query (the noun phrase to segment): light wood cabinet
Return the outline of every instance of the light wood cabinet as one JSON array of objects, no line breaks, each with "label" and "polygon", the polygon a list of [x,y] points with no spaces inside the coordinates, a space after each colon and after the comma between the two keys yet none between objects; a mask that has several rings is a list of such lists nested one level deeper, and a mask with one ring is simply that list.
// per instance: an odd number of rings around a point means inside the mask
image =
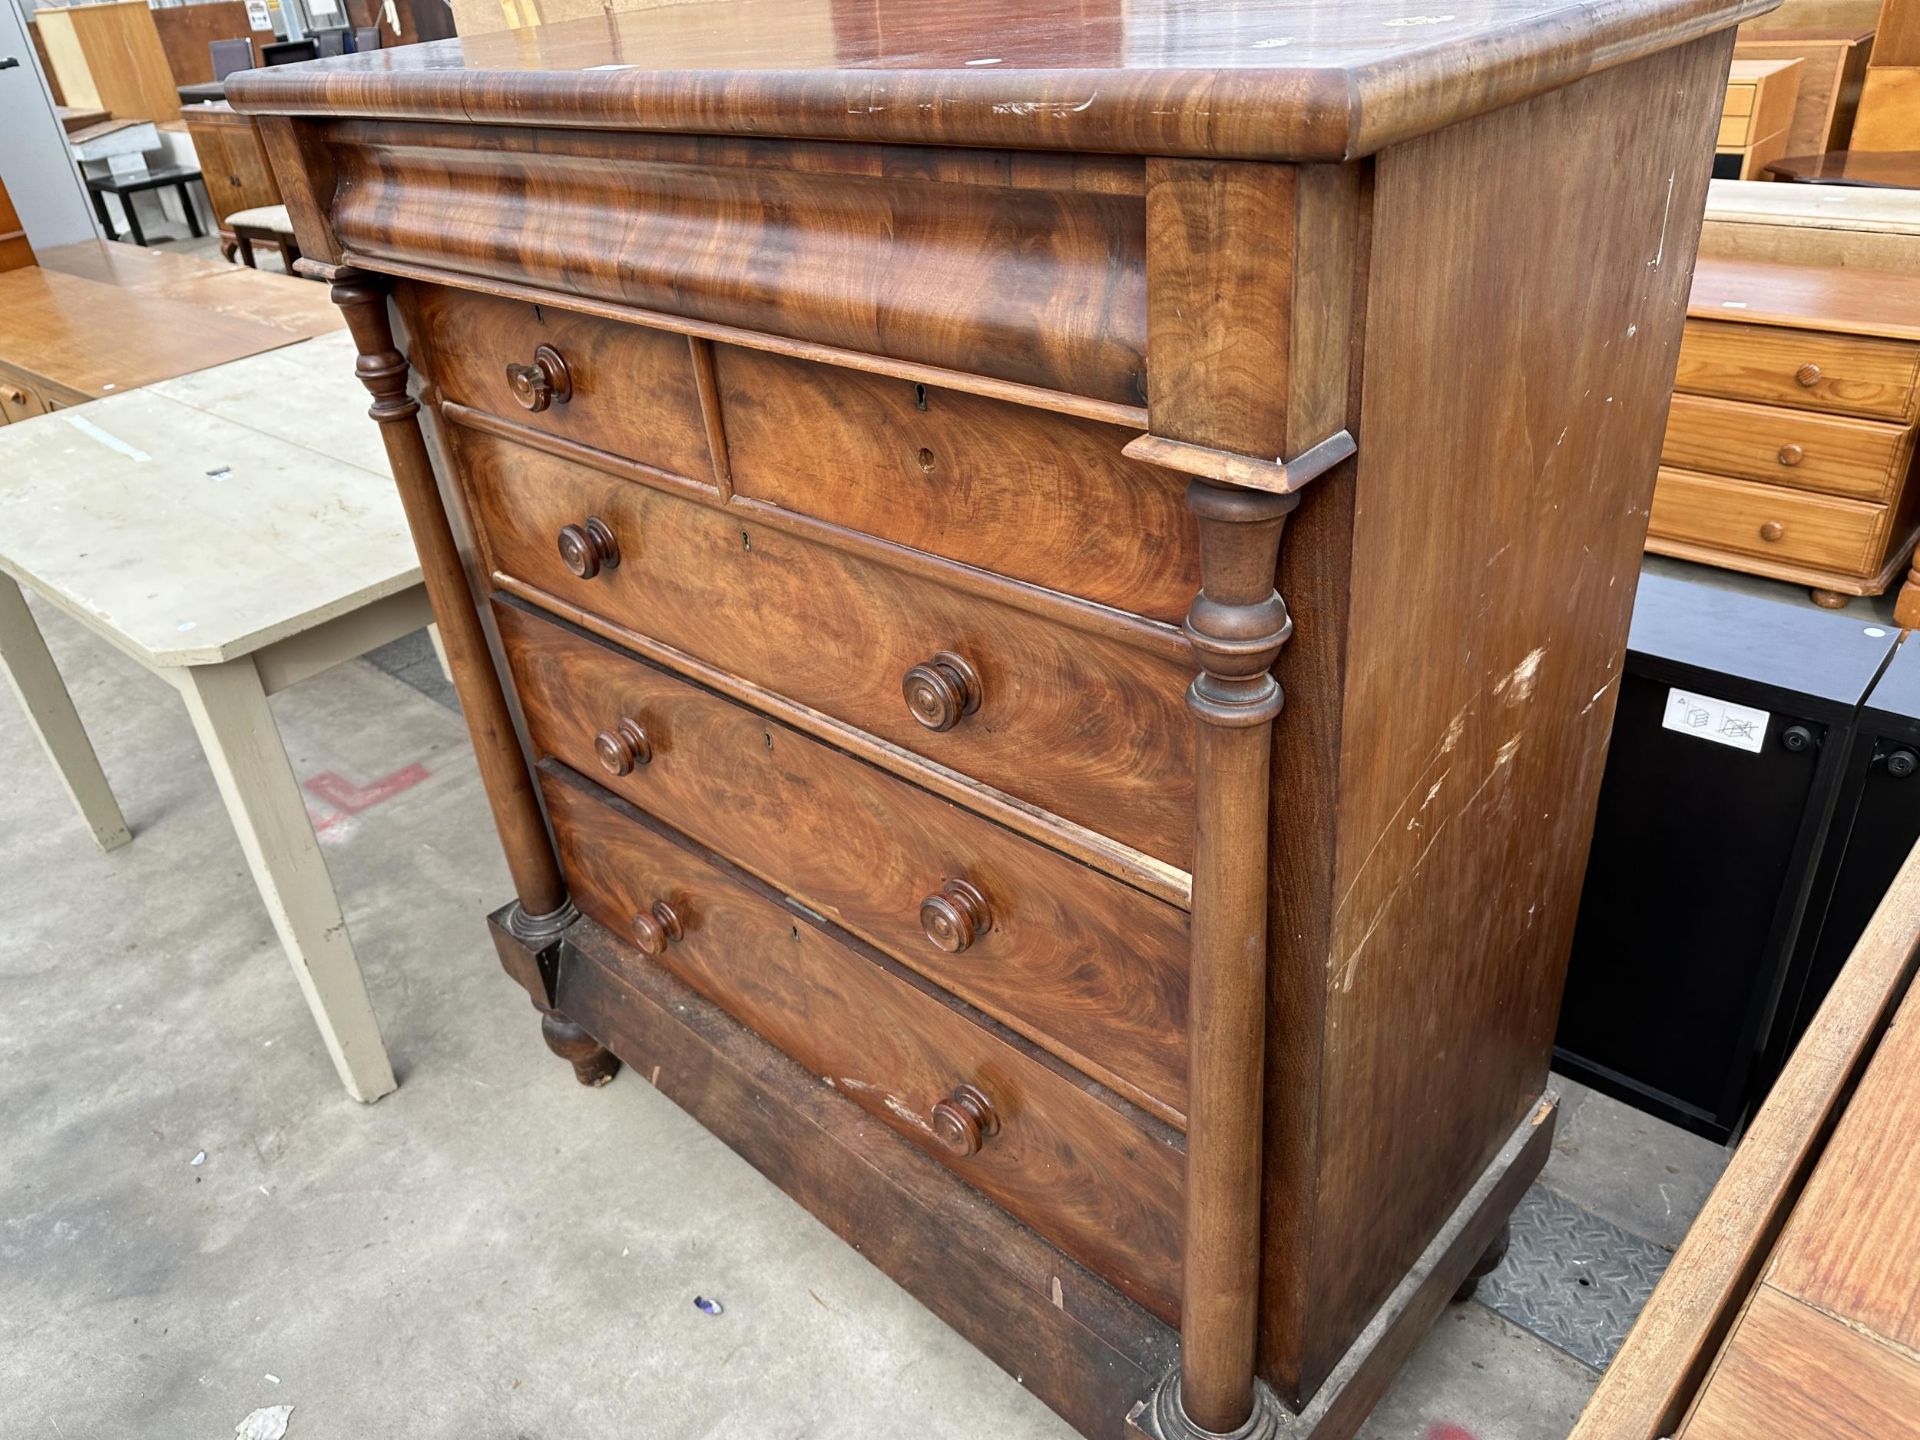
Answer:
[{"label": "light wood cabinet", "polygon": [[[1821,604],[1839,606],[1847,596],[1881,594],[1905,571],[1920,527],[1920,487],[1914,484],[1916,422],[1920,420],[1920,286],[1911,275],[1702,257],[1696,271],[1649,529],[1648,550],[1808,585]],[[1920,586],[1908,581],[1896,607],[1902,624],[1920,623]]]}]

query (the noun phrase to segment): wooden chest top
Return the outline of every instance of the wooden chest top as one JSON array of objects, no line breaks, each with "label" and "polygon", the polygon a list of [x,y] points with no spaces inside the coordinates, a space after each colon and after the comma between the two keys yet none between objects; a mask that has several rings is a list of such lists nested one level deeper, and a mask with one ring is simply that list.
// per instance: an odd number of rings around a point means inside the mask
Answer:
[{"label": "wooden chest top", "polygon": [[1427,13],[1387,0],[1332,5],[1302,1],[1035,7],[1018,0],[886,0],[855,6],[796,6],[785,0],[707,1],[248,72],[231,79],[227,95],[241,111],[810,138],[1278,160],[1349,159],[1714,32],[1772,7],[1772,0],[1626,0],[1606,5],[1515,0],[1454,0]]}]

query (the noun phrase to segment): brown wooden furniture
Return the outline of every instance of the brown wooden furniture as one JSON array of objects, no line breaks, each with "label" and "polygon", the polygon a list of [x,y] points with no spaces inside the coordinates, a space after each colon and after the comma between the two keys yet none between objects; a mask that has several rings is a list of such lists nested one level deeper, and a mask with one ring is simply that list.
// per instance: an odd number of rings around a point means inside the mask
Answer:
[{"label": "brown wooden furniture", "polygon": [[[1650,551],[1808,585],[1818,603],[1838,608],[1851,595],[1879,595],[1905,573],[1920,525],[1920,485],[1913,484],[1916,424],[1920,419],[1920,279],[1904,274],[1701,258],[1696,271],[1647,540]],[[1920,624],[1920,582],[1903,585],[1896,612],[1903,625]]]},{"label": "brown wooden furniture", "polygon": [[1547,1064],[1714,134],[1740,5],[1678,0],[1404,19],[1399,6],[1326,3],[1262,25],[1228,2],[1053,11],[991,0],[779,11],[726,2],[671,8],[235,77],[232,102],[260,120],[308,265],[334,277],[421,555],[518,894],[494,919],[500,955],[585,1083],[628,1060],[1087,1434],[1350,1436],[1444,1301],[1480,1270],[1551,1140]]},{"label": "brown wooden furniture", "polygon": [[1920,189],[1920,150],[1896,151],[1845,150],[1812,155],[1790,156],[1768,163],[1769,176],[1781,180],[1812,184],[1881,188]]},{"label": "brown wooden furniture", "polygon": [[1735,49],[1735,61],[1774,62],[1797,59],[1803,62],[1797,82],[1795,103],[1785,139],[1786,154],[1800,155],[1845,149],[1849,143],[1874,34],[1873,30],[1780,30],[1751,33],[1751,22],[1743,27]]},{"label": "brown wooden furniture", "polygon": [[1920,943],[1920,850],[1906,864],[1572,1432],[1571,1440],[1739,1440],[1798,1435],[1913,1440],[1920,1432],[1920,1238],[1912,1219],[1920,1174],[1920,995],[1909,993]]},{"label": "brown wooden furniture", "polygon": [[345,323],[322,285],[231,265],[200,255],[164,249],[142,249],[95,240],[51,248],[38,261],[45,268],[147,295],[181,302],[196,308],[290,332],[296,338],[308,338],[342,329]]},{"label": "brown wooden furniture", "polygon": [[220,232],[222,252],[231,260],[238,244],[226,218],[236,212],[284,204],[255,121],[222,103],[184,107],[182,115],[196,152]]},{"label": "brown wooden furniture", "polygon": [[1796,59],[1735,60],[1730,68],[1716,140],[1715,176],[1731,179],[1751,179],[1762,175],[1767,164],[1785,152],[1798,101],[1798,89],[1804,62]]},{"label": "brown wooden furniture", "polygon": [[0,272],[34,264],[34,253],[4,185],[0,182]]},{"label": "brown wooden furniture", "polygon": [[181,114],[174,81],[154,18],[145,0],[110,0],[106,3],[40,8],[34,19],[53,70],[58,77],[65,105],[106,110],[117,119],[174,120]]},{"label": "brown wooden furniture", "polygon": [[[72,256],[72,263],[86,268],[91,244],[50,251],[48,263],[0,273],[0,416],[17,420],[274,348],[333,327],[286,313],[263,319],[238,286],[231,294],[233,312],[200,296],[182,295],[177,271],[174,294],[164,293],[164,285],[126,286],[49,268],[56,259]],[[261,275],[209,260],[198,260],[221,275],[247,276],[304,293],[316,288],[288,278]],[[102,335],[112,335],[114,344],[102,345]]]},{"label": "brown wooden furniture", "polygon": [[209,46],[214,41],[252,38],[245,0],[196,0],[188,4],[153,10],[152,15],[175,87],[210,82],[216,79]]},{"label": "brown wooden furniture", "polygon": [[1914,151],[1920,144],[1920,54],[1920,0],[1884,0],[1876,28],[1876,39],[1865,79],[1851,148],[1869,151]]}]

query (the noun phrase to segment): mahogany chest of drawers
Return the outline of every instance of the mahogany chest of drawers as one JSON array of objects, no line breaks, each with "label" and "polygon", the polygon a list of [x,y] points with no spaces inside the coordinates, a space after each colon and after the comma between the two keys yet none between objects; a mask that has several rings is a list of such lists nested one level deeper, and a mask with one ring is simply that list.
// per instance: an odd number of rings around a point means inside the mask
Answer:
[{"label": "mahogany chest of drawers", "polygon": [[[1906,573],[1920,527],[1920,488],[1912,484],[1920,416],[1920,281],[1909,275],[1815,266],[1702,257],[1695,273],[1650,525],[1648,550],[1810,586],[1816,602],[1837,609],[1852,595],[1880,595]],[[1896,608],[1901,625],[1920,625],[1920,582],[1903,584]]]},{"label": "mahogany chest of drawers", "polygon": [[1765,3],[1474,4],[1428,18],[1373,4],[924,5],[715,1],[238,76],[231,98],[259,121],[306,256],[335,282],[421,553],[518,893],[492,920],[499,957],[541,1010],[547,1042],[593,1084],[625,1063],[689,1110],[1089,1436],[1350,1436],[1444,1301],[1497,1259],[1503,1222],[1551,1143],[1548,1060],[1735,24]]}]

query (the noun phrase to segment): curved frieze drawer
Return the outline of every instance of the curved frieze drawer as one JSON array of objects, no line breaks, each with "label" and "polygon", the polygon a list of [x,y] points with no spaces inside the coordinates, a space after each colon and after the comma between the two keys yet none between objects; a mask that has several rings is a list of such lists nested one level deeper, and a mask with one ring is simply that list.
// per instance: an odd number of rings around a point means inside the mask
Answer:
[{"label": "curved frieze drawer", "polygon": [[336,180],[328,218],[349,256],[520,285],[1131,405],[1145,403],[1145,173],[1141,161],[940,152],[916,148],[439,126],[340,123],[325,131]]},{"label": "curved frieze drawer", "polygon": [[705,504],[456,425],[449,428],[492,569],[509,589],[516,585],[663,645],[1175,866],[1190,870],[1194,798],[1193,726],[1184,701],[1193,665],[1179,648],[1141,645],[1059,623]]},{"label": "curved frieze drawer", "polygon": [[1186,1061],[1186,914],[790,728],[581,634],[503,601],[495,614],[535,748],[614,791],[1175,1124],[1184,1124]]},{"label": "curved frieze drawer", "polygon": [[832,1084],[849,1098],[1169,1323],[1178,1322],[1184,1159],[1175,1135],[992,1030],[876,956],[854,953],[813,920],[711,865],[600,797],[576,775],[547,773],[542,787],[573,896],[587,914]]}]

